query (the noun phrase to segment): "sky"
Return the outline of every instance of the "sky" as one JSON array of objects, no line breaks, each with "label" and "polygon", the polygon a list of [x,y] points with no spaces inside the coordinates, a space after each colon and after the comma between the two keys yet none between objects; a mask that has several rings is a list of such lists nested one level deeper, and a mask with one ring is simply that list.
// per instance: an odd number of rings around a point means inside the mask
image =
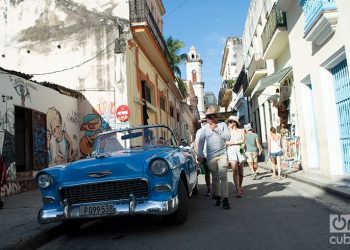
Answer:
[{"label": "sky", "polygon": [[[222,83],[222,78],[220,75],[220,71],[223,52],[226,40],[228,36],[234,36],[241,37],[243,32],[244,26],[250,0],[163,0],[163,4],[165,8],[166,13],[163,17],[164,26],[163,33],[165,39],[170,36],[185,43],[185,47],[180,53],[188,53],[191,46],[194,46],[201,57],[203,61],[202,74],[202,80],[205,84],[204,92],[212,92],[217,96]],[[186,71],[185,64],[180,66],[182,73],[182,78],[186,78]]]}]

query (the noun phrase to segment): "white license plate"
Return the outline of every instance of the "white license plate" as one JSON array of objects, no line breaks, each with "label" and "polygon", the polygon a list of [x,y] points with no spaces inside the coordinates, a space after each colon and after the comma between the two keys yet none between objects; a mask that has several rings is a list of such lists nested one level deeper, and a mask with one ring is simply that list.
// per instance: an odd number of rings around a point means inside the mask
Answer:
[{"label": "white license plate", "polygon": [[116,211],[115,210],[113,204],[101,204],[99,205],[92,205],[80,206],[80,216],[100,216],[112,214]]}]

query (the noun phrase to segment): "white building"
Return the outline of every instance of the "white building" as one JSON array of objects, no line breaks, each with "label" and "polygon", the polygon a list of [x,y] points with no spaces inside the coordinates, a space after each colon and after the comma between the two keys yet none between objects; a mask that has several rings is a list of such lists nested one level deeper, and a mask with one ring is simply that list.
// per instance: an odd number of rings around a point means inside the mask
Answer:
[{"label": "white building", "polygon": [[270,127],[278,127],[283,123],[289,130],[286,147],[288,154],[294,161],[299,161],[305,172],[316,175],[330,177],[338,176],[343,177],[349,175],[350,171],[350,107],[350,80],[347,62],[350,52],[350,44],[347,33],[347,26],[350,22],[348,15],[350,8],[350,2],[345,0],[301,0],[297,1],[287,0],[272,1],[251,0],[243,35],[243,54],[247,77],[246,82],[242,82],[244,94],[251,97],[251,118],[255,128],[259,133],[264,144],[266,143]]},{"label": "white building", "polygon": [[219,94],[219,103],[221,111],[236,111],[241,123],[244,124],[249,123],[250,119],[249,115],[248,98],[244,96],[243,89],[235,87],[236,82],[239,76],[243,66],[243,57],[242,53],[243,49],[242,44],[242,39],[237,37],[228,37],[225,45],[222,60],[220,74],[222,78],[222,85]]},{"label": "white building", "polygon": [[290,55],[292,63],[297,102],[297,116],[300,127],[301,148],[302,154],[302,163],[304,170],[312,174],[324,176],[350,176],[350,80],[347,59],[350,55],[349,19],[350,4],[348,0],[327,1],[315,0],[302,0],[298,1],[280,0],[277,6],[287,13],[288,35],[290,47]]}]

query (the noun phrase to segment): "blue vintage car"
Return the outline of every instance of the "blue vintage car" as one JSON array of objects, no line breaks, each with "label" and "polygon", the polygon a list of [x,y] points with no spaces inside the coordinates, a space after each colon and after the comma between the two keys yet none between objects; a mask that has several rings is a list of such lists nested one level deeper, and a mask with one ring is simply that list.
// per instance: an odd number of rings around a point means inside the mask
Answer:
[{"label": "blue vintage car", "polygon": [[197,180],[198,167],[192,150],[178,145],[172,130],[168,127],[163,125],[146,125],[101,133],[96,139],[91,157],[64,165],[60,165],[44,169],[37,173],[36,181],[41,189],[43,206],[38,215],[38,222],[42,224],[47,223],[61,221],[66,225],[67,230],[77,230],[82,220],[103,217],[140,214],[147,214],[164,216],[165,220],[173,224],[180,224],[186,220],[188,207],[187,203],[188,197],[198,192],[197,185]]}]

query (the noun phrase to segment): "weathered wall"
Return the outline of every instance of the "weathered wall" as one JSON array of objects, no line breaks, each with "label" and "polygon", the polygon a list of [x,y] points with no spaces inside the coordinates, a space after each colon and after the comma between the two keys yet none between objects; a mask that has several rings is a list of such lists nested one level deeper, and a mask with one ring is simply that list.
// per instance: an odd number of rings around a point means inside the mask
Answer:
[{"label": "weathered wall", "polygon": [[[128,95],[125,59],[125,53],[127,41],[131,36],[129,26],[129,1],[117,0],[103,0],[99,1],[83,0],[41,1],[37,0],[29,1],[17,1],[5,0],[4,5],[0,7],[0,33],[5,34],[0,40],[0,66],[9,69],[32,74],[34,80],[51,82],[82,92],[85,98],[79,105],[79,114],[81,118],[79,122],[80,132],[77,139],[81,147],[79,156],[86,156],[90,154],[93,140],[97,133],[107,129],[116,127],[115,108],[123,104],[127,104]],[[50,115],[55,116],[56,111],[52,109]]]},{"label": "weathered wall", "polygon": [[[63,163],[72,161],[78,159],[79,140],[79,127],[78,100],[73,97],[61,94],[57,91],[39,84],[8,73],[4,71],[0,71],[0,80],[1,86],[0,95],[4,96],[0,106],[0,154],[4,159],[5,166],[8,178],[8,182],[1,190],[1,196],[8,195],[20,191],[20,187],[16,179],[16,168],[15,123],[15,106],[25,107],[42,113],[47,116],[47,124],[37,128],[33,126],[33,148],[34,160],[45,164],[45,160],[46,154],[42,153],[45,151],[45,140],[47,140],[47,161],[49,165],[53,165],[57,163]],[[61,147],[57,147],[63,143],[68,146],[64,152]]]}]

